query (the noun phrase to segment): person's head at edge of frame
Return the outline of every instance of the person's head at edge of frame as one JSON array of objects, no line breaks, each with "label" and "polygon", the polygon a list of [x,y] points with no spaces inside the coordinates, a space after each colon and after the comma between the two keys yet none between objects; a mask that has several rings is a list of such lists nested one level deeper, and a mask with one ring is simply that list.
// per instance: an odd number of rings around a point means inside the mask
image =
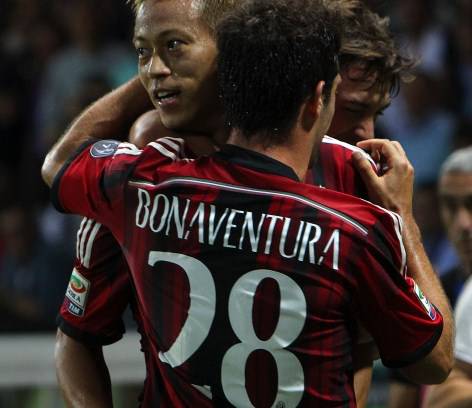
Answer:
[{"label": "person's head at edge of frame", "polygon": [[472,273],[472,146],[457,150],[448,157],[441,167],[438,187],[440,207],[442,219],[448,235],[449,239],[454,246],[461,261],[465,273],[469,275]]},{"label": "person's head at edge of frame", "polygon": [[223,126],[223,112],[218,96],[216,74],[216,56],[217,52],[215,36],[216,24],[222,15],[239,4],[239,0],[132,0],[135,16],[134,44],[138,55],[138,65],[140,78],[158,112],[163,125],[167,128],[180,131],[190,131],[194,133],[213,134]]},{"label": "person's head at edge of frame", "polygon": [[[240,5],[242,1],[230,0],[130,0],[135,10],[136,18],[134,41],[139,60],[139,74],[164,126],[170,129],[211,134],[224,126],[221,104],[217,97],[216,80],[216,51],[215,27],[224,14]],[[343,80],[338,89],[335,114],[327,134],[347,142],[353,143],[374,137],[374,125],[377,118],[390,105],[390,100],[398,91],[400,83],[413,79],[411,72],[414,61],[401,53],[394,41],[390,31],[388,18],[383,18],[368,9],[359,0],[336,0],[329,3],[336,8],[343,19],[343,39],[340,56],[341,75]]]},{"label": "person's head at edge of frame", "polygon": [[352,144],[375,137],[375,124],[377,119],[390,104],[392,98],[398,94],[401,82],[409,82],[414,79],[413,69],[417,61],[408,55],[396,44],[390,28],[390,22],[388,17],[382,17],[367,8],[362,2],[355,0],[337,0],[343,20],[343,39],[340,54],[340,72],[342,80],[337,93],[335,114],[328,134],[341,140]]},{"label": "person's head at edge of frame", "polygon": [[338,58],[340,43],[340,24],[339,13],[322,0],[258,0],[245,3],[222,20],[217,29],[218,59],[218,80],[224,107],[226,123],[232,128],[231,140],[234,134],[240,135],[240,140],[245,140],[248,146],[259,146],[263,149],[269,149],[274,146],[290,146],[296,141],[291,136],[305,132],[314,145],[318,144],[330,125],[334,109],[335,90],[340,80]]}]

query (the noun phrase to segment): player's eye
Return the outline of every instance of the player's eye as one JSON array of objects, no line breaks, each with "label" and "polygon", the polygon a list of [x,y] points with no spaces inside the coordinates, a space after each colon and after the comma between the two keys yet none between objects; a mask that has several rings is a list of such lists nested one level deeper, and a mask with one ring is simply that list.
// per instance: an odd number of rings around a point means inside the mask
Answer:
[{"label": "player's eye", "polygon": [[137,53],[139,58],[145,58],[149,57],[152,53],[151,49],[143,47],[137,47],[136,50]]},{"label": "player's eye", "polygon": [[183,41],[176,39],[172,39],[168,41],[167,42],[167,49],[170,51],[175,51],[179,50],[184,43]]}]

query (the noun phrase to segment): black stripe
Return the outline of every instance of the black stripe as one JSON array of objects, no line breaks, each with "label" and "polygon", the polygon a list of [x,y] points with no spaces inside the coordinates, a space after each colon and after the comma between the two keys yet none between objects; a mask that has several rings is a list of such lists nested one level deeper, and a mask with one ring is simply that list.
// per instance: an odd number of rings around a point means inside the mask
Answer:
[{"label": "black stripe", "polygon": [[113,344],[122,338],[125,331],[124,326],[122,326],[122,332],[112,337],[102,336],[93,334],[89,332],[84,331],[74,326],[69,323],[59,314],[56,319],[56,323],[59,329],[68,336],[79,342],[86,344],[90,346],[101,346]]}]

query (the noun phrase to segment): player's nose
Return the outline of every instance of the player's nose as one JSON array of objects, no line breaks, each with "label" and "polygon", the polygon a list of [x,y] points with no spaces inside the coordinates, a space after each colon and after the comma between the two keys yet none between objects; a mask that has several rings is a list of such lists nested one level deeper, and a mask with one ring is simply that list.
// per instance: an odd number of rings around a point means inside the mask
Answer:
[{"label": "player's nose", "polygon": [[148,75],[152,77],[158,77],[167,76],[171,74],[171,71],[169,67],[165,62],[160,56],[155,54],[151,59],[148,68]]}]

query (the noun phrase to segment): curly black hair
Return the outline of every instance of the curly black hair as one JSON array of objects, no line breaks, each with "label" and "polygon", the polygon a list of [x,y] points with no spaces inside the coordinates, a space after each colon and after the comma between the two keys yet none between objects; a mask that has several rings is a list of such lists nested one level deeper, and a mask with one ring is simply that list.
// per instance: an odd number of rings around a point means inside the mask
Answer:
[{"label": "curly black hair", "polygon": [[339,13],[331,7],[326,6],[327,2],[320,0],[257,0],[247,2],[225,17],[217,27],[218,59],[218,77],[221,94],[225,108],[226,119],[229,126],[239,129],[244,136],[249,137],[253,134],[266,135],[272,144],[283,143],[284,134],[293,124],[302,103],[312,95],[317,84],[321,81],[325,81],[325,97],[330,94],[332,83],[338,72],[338,53],[340,46],[340,22]]},{"label": "curly black hair", "polygon": [[[240,4],[241,0],[191,0],[191,4],[196,10],[200,10],[200,17],[202,21],[206,23],[210,30],[215,30],[218,22],[226,12],[230,11]],[[127,2],[131,4],[135,12],[136,13],[139,8],[146,0],[127,0]],[[178,4],[177,4],[176,7],[183,6]]]}]

